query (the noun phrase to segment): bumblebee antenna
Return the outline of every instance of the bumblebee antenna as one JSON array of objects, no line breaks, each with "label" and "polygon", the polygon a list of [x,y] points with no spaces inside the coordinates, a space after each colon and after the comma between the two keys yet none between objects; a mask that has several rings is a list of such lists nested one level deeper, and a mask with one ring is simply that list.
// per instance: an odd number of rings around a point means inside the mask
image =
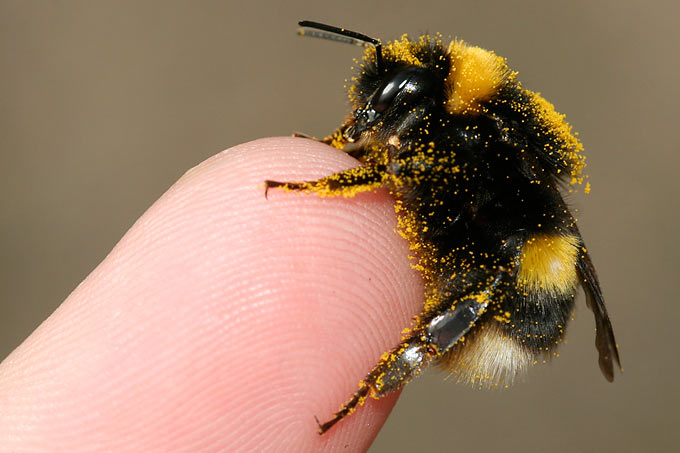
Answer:
[{"label": "bumblebee antenna", "polygon": [[[309,36],[353,44],[365,47],[367,43],[373,45],[376,50],[376,64],[379,72],[383,71],[382,52],[382,46],[380,41],[360,33],[329,25],[316,22],[303,20],[298,23],[299,27],[304,27],[298,31],[298,35]],[[320,30],[323,32],[304,30],[308,28],[314,30]]]}]

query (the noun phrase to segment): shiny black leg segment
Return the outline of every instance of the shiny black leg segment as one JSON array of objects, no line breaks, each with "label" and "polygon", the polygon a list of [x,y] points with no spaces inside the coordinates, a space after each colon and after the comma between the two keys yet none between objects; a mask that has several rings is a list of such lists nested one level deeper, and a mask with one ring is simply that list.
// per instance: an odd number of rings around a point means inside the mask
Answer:
[{"label": "shiny black leg segment", "polygon": [[374,398],[380,398],[402,387],[429,366],[443,357],[477,322],[489,304],[492,293],[502,278],[498,274],[490,283],[489,287],[481,291],[469,294],[456,301],[438,315],[426,320],[407,338],[385,355],[360,384],[360,388],[346,404],[328,421],[319,425],[319,433],[323,434],[338,422],[351,413],[370,395]]}]

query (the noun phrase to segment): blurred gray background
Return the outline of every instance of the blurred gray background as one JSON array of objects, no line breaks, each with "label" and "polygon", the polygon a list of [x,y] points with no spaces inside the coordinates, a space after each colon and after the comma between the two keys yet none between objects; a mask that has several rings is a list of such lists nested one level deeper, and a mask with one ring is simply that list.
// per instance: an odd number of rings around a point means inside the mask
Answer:
[{"label": "blurred gray background", "polygon": [[675,286],[679,267],[677,179],[680,156],[678,141],[678,2],[622,1],[519,2],[428,1],[254,2],[160,1],[1,1],[0,10],[0,357],[5,357],[87,276],[133,223],[185,170],[223,149],[259,137],[290,134],[294,129],[321,136],[337,127],[348,110],[342,84],[360,48],[295,36],[296,20],[313,19],[343,26],[385,39],[430,31],[458,37],[506,56],[526,88],[542,92],[574,126],[586,146],[592,194],[573,197],[582,230],[600,275],[626,371],[612,385],[603,380],[596,362],[593,318],[581,299],[560,358],[532,371],[528,382],[506,391],[481,391],[442,381],[443,376],[431,372],[408,387],[371,451],[477,451],[626,452],[674,450],[680,441],[677,425],[680,304]]}]

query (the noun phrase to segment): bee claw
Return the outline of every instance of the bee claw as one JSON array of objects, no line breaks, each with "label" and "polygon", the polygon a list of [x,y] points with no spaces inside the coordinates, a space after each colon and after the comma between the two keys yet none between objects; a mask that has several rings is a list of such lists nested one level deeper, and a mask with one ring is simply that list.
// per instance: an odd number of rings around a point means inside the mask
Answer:
[{"label": "bee claw", "polygon": [[314,416],[315,422],[316,422],[318,427],[318,431],[319,435],[323,434],[325,431],[323,430],[323,426],[320,421],[318,417],[315,414]]},{"label": "bee claw", "polygon": [[265,180],[264,185],[265,183],[265,192],[264,194],[266,199],[268,199],[268,192],[270,188],[274,188],[279,187],[284,185],[286,184],[281,182],[270,180]]}]

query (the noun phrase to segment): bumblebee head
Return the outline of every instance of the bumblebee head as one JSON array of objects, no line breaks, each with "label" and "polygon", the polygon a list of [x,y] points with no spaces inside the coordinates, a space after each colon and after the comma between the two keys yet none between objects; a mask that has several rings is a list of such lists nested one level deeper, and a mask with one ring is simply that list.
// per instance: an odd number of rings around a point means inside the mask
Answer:
[{"label": "bumblebee head", "polygon": [[[445,57],[445,50],[440,41],[425,36],[415,43],[404,36],[401,40],[388,43],[384,49],[367,49],[358,75],[353,78],[353,84],[349,91],[350,99],[352,103],[354,123],[347,131],[348,139],[355,141],[365,134],[381,141],[386,141],[391,137],[397,137],[401,139],[420,134],[427,130],[433,119],[443,117],[446,98],[446,76],[449,71],[449,62]],[[381,50],[381,57],[377,56]]]},{"label": "bumblebee head", "polygon": [[353,108],[352,117],[352,124],[345,132],[345,138],[351,142],[370,137],[374,140],[386,142],[390,137],[402,137],[414,131],[426,128],[426,121],[434,116],[435,110],[441,110],[446,99],[445,80],[449,70],[449,66],[441,40],[424,36],[418,41],[410,41],[405,35],[401,40],[388,43],[384,48],[380,41],[362,34],[337,27],[310,21],[302,21],[298,24],[303,27],[299,33],[303,35],[335,40],[367,47],[358,75],[353,78],[349,93]]},{"label": "bumblebee head", "polygon": [[586,166],[581,144],[562,115],[556,112],[553,106],[537,93],[524,89],[516,79],[517,74],[509,69],[504,59],[493,52],[455,40],[445,45],[440,36],[425,35],[413,40],[406,35],[383,46],[379,40],[346,29],[303,20],[301,34],[361,45],[367,48],[349,90],[352,113],[343,134],[345,142],[357,142],[398,146],[400,152],[408,150],[409,146],[432,142],[447,143],[460,163],[492,162],[497,157],[504,161],[511,161],[525,170],[523,177],[536,180],[537,172],[575,184],[583,181],[582,170]]}]

